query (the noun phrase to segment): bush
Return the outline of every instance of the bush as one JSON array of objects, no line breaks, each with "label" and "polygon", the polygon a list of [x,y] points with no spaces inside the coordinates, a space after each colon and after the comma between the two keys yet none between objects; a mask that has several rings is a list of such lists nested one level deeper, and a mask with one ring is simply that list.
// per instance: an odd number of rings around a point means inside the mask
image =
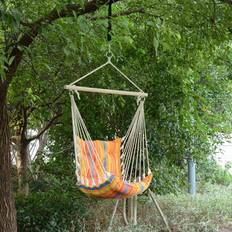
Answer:
[{"label": "bush", "polygon": [[[165,157],[161,160],[152,162],[152,170],[154,174],[154,177],[152,182],[151,187],[157,194],[168,194],[172,193],[177,194],[181,192],[187,192],[188,184],[188,166],[186,160],[178,163],[170,162]],[[229,186],[232,182],[232,176],[229,172],[230,165],[226,168],[221,167],[213,158],[208,159],[200,160],[196,162],[196,178],[198,189],[204,188],[204,185],[208,183]]]},{"label": "bush", "polygon": [[229,167],[227,168],[223,168],[212,158],[202,161],[200,161],[197,163],[197,167],[198,173],[197,175],[200,182],[208,182],[214,184],[225,185],[227,186],[231,184],[232,182],[232,176],[229,172]]},{"label": "bush", "polygon": [[152,169],[154,176],[151,186],[152,189],[158,194],[164,194],[173,193],[177,194],[177,193],[182,191],[182,190],[187,188],[187,164],[186,164],[179,166],[175,164],[170,162],[166,159],[164,159],[156,163],[154,161],[152,164]]},{"label": "bush", "polygon": [[55,232],[76,231],[80,231],[82,221],[86,216],[86,207],[85,200],[84,196],[80,193],[75,185],[68,180],[65,180],[61,183],[54,180],[53,184],[50,189],[44,192],[42,191],[34,192],[30,193],[28,197],[17,195],[16,198],[17,218],[18,224],[18,230],[24,232],[30,231],[37,232],[45,232],[49,231]]}]

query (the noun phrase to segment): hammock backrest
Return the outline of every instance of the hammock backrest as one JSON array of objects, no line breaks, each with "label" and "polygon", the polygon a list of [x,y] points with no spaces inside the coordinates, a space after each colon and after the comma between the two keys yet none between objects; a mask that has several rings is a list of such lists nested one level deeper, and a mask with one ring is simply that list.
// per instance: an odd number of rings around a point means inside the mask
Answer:
[{"label": "hammock backrest", "polygon": [[[121,141],[120,137],[112,141],[106,141],[96,140],[91,143],[87,141],[77,138],[77,145],[79,148],[80,154],[79,152],[80,169],[79,173],[82,185],[89,186],[91,187],[95,185],[97,186],[104,182],[106,178],[107,178],[99,165],[98,159],[96,156],[98,155],[100,161],[103,165],[106,172],[118,177],[121,178],[120,152]],[[92,143],[95,148],[94,150],[92,147]]]}]

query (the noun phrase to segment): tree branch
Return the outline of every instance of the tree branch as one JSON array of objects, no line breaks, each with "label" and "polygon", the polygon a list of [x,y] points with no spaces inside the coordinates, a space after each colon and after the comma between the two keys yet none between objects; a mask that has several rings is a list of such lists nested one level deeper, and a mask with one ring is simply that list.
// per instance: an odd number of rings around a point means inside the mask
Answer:
[{"label": "tree branch", "polygon": [[220,1],[228,4],[232,6],[232,0],[220,0]]},{"label": "tree branch", "polygon": [[51,120],[47,122],[47,123],[36,135],[31,137],[26,140],[29,142],[30,142],[36,139],[37,139],[44,133],[53,125],[55,124],[57,119],[63,114],[61,113],[56,115],[51,119]]},{"label": "tree branch", "polygon": [[54,99],[50,99],[50,101],[49,102],[45,102],[42,104],[37,105],[37,107],[33,107],[29,108],[31,109],[29,112],[29,114],[33,113],[33,111],[38,109],[41,108],[45,108],[43,107],[50,108],[50,109],[54,106],[62,105],[65,103],[60,101],[59,102],[57,101],[61,99],[60,98],[64,96],[65,90],[62,90]]},{"label": "tree branch", "polygon": [[[68,17],[77,17],[85,14],[94,12],[100,8],[103,5],[108,3],[108,0],[94,0],[86,2],[83,7],[79,4],[69,4],[65,5],[62,9],[58,10],[59,9],[54,9],[48,14],[42,17],[30,24],[29,30],[24,34],[17,44],[17,46],[15,46],[9,56],[14,58],[14,59],[11,64],[7,66],[6,78],[4,84],[7,87],[10,83],[16,71],[18,66],[22,60],[23,52],[24,47],[29,47],[37,36],[41,28],[42,28],[58,19]],[[121,0],[114,0],[114,3],[119,1]]]},{"label": "tree branch", "polygon": [[27,109],[23,107],[22,108],[22,116],[23,120],[22,125],[21,136],[25,141],[26,139],[26,133],[27,129],[28,121]]},{"label": "tree branch", "polygon": [[[122,16],[127,16],[131,14],[138,13],[145,13],[145,9],[143,8],[138,8],[136,9],[130,9],[126,11],[120,12],[116,14],[112,14],[111,18],[114,18]],[[95,17],[87,16],[86,18],[94,21],[99,20],[109,19],[110,18],[107,14],[107,16],[93,16]]]}]

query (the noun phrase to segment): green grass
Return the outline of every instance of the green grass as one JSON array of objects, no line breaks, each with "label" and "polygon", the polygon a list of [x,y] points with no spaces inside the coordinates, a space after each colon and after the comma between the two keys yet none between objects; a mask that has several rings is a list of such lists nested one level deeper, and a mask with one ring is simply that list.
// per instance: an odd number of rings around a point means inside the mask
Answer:
[{"label": "green grass", "polygon": [[[179,232],[212,232],[221,231],[222,228],[230,228],[232,232],[232,184],[228,186],[219,186],[211,185],[205,186],[201,193],[194,198],[186,194],[159,196],[156,197],[168,220],[172,231]],[[117,214],[112,231],[117,232],[158,232],[165,231],[165,228],[160,217],[151,200],[146,197],[140,197],[138,213],[138,226],[123,226],[122,218],[120,213]],[[89,210],[93,210],[93,215],[97,215],[94,220],[93,226],[91,230],[85,230],[88,231],[104,231],[109,220],[112,206],[109,201],[105,201],[105,204],[97,203],[97,206]]]}]

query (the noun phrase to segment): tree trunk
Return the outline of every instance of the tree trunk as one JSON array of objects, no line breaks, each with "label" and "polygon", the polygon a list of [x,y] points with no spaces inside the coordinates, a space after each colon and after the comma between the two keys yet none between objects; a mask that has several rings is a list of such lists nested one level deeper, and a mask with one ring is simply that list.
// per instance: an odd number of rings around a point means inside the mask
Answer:
[{"label": "tree trunk", "polygon": [[20,140],[18,145],[17,146],[16,159],[16,163],[18,178],[18,192],[26,196],[27,196],[29,192],[28,175],[28,168],[29,162],[28,164],[29,158],[28,143],[22,140]]},{"label": "tree trunk", "polygon": [[11,191],[11,164],[10,145],[10,141],[9,128],[7,112],[6,101],[6,91],[0,83],[0,141],[0,232],[17,232],[16,214],[13,197]]},{"label": "tree trunk", "polygon": [[[30,150],[29,147],[30,143],[33,142],[35,143],[35,146],[37,146],[37,141],[36,139],[31,141],[27,138],[26,132],[22,134],[21,127],[17,132],[15,136],[13,136],[15,145],[13,149],[16,155],[15,154],[17,172],[18,186],[18,192],[26,196],[29,194],[29,189],[28,176],[29,172],[31,169],[31,157],[34,156],[40,156],[43,151],[46,145],[48,136],[47,135],[47,131],[44,132],[38,139],[38,146],[39,146],[37,150]],[[36,174],[34,177],[35,177],[36,180]]]}]

